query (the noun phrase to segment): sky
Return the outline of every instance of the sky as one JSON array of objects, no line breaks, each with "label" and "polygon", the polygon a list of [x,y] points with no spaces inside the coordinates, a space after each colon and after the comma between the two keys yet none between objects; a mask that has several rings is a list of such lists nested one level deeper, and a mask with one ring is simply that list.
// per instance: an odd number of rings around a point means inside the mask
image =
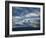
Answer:
[{"label": "sky", "polygon": [[[40,8],[30,7],[12,7],[12,17],[13,21],[12,22],[14,23],[12,24],[17,26],[13,26],[14,27],[19,27],[23,26],[21,27],[25,26],[29,26],[29,25],[26,25],[22,23],[25,22],[25,19],[27,24],[29,19],[32,24],[35,23],[36,25],[31,25],[30,23],[30,27],[31,26],[35,27],[36,26],[37,28],[37,23],[39,24],[38,21],[39,19],[40,21],[40,16],[39,18],[40,14]],[[19,26],[16,25],[17,24],[19,24]],[[38,26],[39,26],[39,25],[38,25]]]},{"label": "sky", "polygon": [[12,7],[12,16],[24,16],[25,14],[34,13],[40,12],[40,8],[30,7]]}]

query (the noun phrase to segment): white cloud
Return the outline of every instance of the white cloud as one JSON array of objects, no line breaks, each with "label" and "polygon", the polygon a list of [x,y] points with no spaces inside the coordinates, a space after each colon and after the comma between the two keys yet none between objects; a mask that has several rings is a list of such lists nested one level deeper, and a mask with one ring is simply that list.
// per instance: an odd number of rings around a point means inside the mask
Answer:
[{"label": "white cloud", "polygon": [[35,13],[30,13],[25,15],[26,17],[35,16],[39,16],[39,14]]},{"label": "white cloud", "polygon": [[[41,18],[26,18],[28,17],[35,16],[39,16],[39,14],[33,13],[29,13],[29,14],[24,15],[26,16],[13,16],[12,20],[13,18],[13,25],[18,24],[22,25],[23,27],[23,22],[26,20],[27,23],[29,19],[31,23],[36,23],[35,24],[39,22],[35,21],[37,22],[33,22],[37,19],[38,20]],[[32,24],[32,27],[37,27],[39,26],[35,25]],[[23,18],[24,18],[24,19],[23,20]],[[21,21],[21,19],[22,19],[22,20]],[[25,25],[24,24],[24,26],[25,26]]]},{"label": "white cloud", "polygon": [[19,16],[13,16],[13,18],[22,18]]}]

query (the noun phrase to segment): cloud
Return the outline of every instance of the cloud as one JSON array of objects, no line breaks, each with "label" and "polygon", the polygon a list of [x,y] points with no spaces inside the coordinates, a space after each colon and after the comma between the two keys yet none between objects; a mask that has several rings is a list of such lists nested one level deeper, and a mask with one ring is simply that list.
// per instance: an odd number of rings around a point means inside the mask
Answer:
[{"label": "cloud", "polygon": [[[22,20],[20,19],[21,20],[14,18],[13,23],[13,25],[20,24],[22,26],[27,26],[23,24],[25,21],[25,19],[27,24],[28,24],[28,20],[30,20],[31,24],[33,23],[37,24],[39,22],[34,20],[36,19],[32,19],[30,18],[26,19],[26,18]],[[32,26],[33,28],[33,25]],[[34,24],[34,26],[35,26],[35,25]],[[37,25],[36,24],[36,26],[37,26]]]},{"label": "cloud", "polygon": [[35,13],[30,13],[25,15],[26,17],[35,16],[39,16],[39,14]]},{"label": "cloud", "polygon": [[19,16],[14,16],[12,17],[13,25],[18,24],[23,24],[21,20],[21,17]]},{"label": "cloud", "polygon": [[[26,20],[26,23],[28,24],[28,20],[30,20],[31,23],[30,25],[31,27],[31,24],[32,24],[32,27],[38,27],[39,25],[37,25],[38,24],[38,21],[37,20],[40,20],[40,17],[38,17],[39,16],[39,13],[29,13],[24,15],[24,16],[13,16],[12,20],[13,20],[13,26],[17,24],[20,24],[20,26],[28,26],[23,24],[25,21]],[[31,18],[31,17],[34,17],[34,18]],[[36,17],[36,18],[35,17]],[[38,18],[37,17],[38,17]],[[34,24],[33,24],[34,23]],[[35,25],[36,24],[36,25]]]},{"label": "cloud", "polygon": [[[37,20],[40,20],[40,17],[39,16],[40,16],[40,12],[37,10],[36,9],[32,9],[30,8],[29,10],[25,8],[24,10],[23,8],[20,7],[15,7],[15,9],[14,9],[14,13],[12,18],[13,21],[12,21],[13,27],[14,27],[14,25],[16,25],[16,24],[21,24],[19,26],[22,26],[23,27],[23,26],[27,26],[27,25],[25,25],[23,24],[25,21],[25,19],[27,24],[29,23],[28,20],[30,20],[31,23],[30,25],[31,27],[31,24],[32,24],[32,27],[38,27],[39,25],[37,25],[39,22]],[[17,11],[15,11],[16,9]],[[28,11],[31,10],[31,11]],[[18,10],[20,10],[18,11]],[[21,11],[23,11],[21,12]],[[17,16],[17,15],[19,15]],[[32,18],[32,17],[34,17]],[[32,12],[31,11],[32,11]],[[16,14],[16,15],[15,14]],[[15,16],[14,16],[15,15]],[[28,26],[29,26],[29,25]]]}]

